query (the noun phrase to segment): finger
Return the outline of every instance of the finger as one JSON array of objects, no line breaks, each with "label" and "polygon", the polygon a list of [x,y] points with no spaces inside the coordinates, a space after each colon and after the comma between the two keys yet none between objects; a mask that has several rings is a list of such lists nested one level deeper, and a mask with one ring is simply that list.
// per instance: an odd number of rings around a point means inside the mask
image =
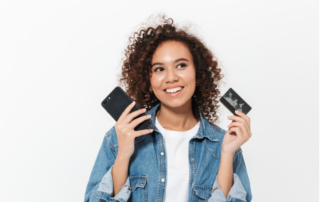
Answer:
[{"label": "finger", "polygon": [[128,105],[124,111],[123,111],[121,115],[117,121],[119,123],[121,123],[123,120],[129,113],[135,105],[135,101],[134,101],[129,105]]},{"label": "finger", "polygon": [[130,123],[128,127],[132,129],[134,128],[139,124],[145,120],[149,119],[152,117],[150,116],[149,118],[149,115],[145,115],[145,116],[140,117],[134,120]]},{"label": "finger", "polygon": [[236,122],[232,121],[232,123],[231,123],[226,127],[230,128],[234,126],[240,126],[245,125],[243,126],[247,129],[246,130],[250,131],[250,129],[247,122]]},{"label": "finger", "polygon": [[152,132],[154,130],[150,129],[143,129],[145,130],[140,130],[135,132],[134,135],[134,137],[138,137],[139,136],[148,134]]},{"label": "finger", "polygon": [[240,122],[245,122],[245,119],[241,117],[235,116],[228,116],[227,118],[231,120],[237,121]]},{"label": "finger", "polygon": [[238,137],[243,138],[244,136],[240,128],[238,127],[233,127],[229,129],[229,132],[235,132],[235,133]]},{"label": "finger", "polygon": [[248,126],[249,129],[250,127],[249,123],[250,124],[251,123],[246,122],[248,121],[246,120],[242,117],[234,116],[228,116],[228,119],[233,120],[238,122],[242,122],[247,124]]},{"label": "finger", "polygon": [[131,123],[133,119],[146,111],[144,108],[142,109],[140,109],[130,113],[126,116],[122,122],[122,123],[126,124],[130,124]]},{"label": "finger", "polygon": [[235,113],[241,117],[243,117],[250,125],[250,119],[247,115],[240,111],[236,110],[235,109]]},{"label": "finger", "polygon": [[250,132],[250,131],[246,123],[240,122],[233,122],[226,127],[230,128],[235,127],[240,127],[242,132],[244,133],[242,134],[249,134]]}]

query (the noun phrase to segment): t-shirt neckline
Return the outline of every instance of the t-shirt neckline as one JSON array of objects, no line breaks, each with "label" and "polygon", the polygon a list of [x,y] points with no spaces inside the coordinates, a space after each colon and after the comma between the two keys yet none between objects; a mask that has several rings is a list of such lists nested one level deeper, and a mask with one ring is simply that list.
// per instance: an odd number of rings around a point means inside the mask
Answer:
[{"label": "t-shirt neckline", "polygon": [[160,130],[165,131],[169,133],[174,133],[179,135],[180,134],[182,135],[192,133],[193,131],[198,132],[194,130],[198,129],[199,125],[200,125],[200,121],[198,121],[198,123],[192,128],[186,131],[180,131],[168,130],[162,127],[157,118],[156,116],[156,125],[159,129]]}]

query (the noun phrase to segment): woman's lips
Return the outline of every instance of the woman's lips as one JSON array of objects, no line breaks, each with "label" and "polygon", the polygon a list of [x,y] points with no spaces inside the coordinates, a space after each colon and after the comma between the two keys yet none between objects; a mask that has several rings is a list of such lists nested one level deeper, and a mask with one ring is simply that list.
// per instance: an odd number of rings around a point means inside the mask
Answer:
[{"label": "woman's lips", "polygon": [[168,93],[165,91],[164,91],[168,96],[173,97],[178,95],[183,91],[184,87],[179,91],[174,93]]}]

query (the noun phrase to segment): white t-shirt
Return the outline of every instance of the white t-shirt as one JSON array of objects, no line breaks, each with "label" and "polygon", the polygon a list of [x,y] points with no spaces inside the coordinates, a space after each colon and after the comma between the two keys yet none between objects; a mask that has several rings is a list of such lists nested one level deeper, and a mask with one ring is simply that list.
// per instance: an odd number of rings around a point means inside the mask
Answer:
[{"label": "white t-shirt", "polygon": [[189,142],[191,138],[197,134],[200,125],[200,121],[191,129],[187,131],[174,131],[165,129],[161,126],[156,116],[156,126],[164,137],[165,144],[167,155],[167,181],[165,201],[168,202],[173,202],[180,201],[184,202],[188,201],[188,194],[189,172],[189,161],[188,157],[189,151]]}]

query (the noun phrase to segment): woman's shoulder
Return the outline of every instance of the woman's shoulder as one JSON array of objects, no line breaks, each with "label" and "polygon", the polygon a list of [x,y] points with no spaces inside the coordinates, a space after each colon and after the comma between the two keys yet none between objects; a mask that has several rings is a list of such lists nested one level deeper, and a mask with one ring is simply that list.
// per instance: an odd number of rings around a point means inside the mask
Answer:
[{"label": "woman's shoulder", "polygon": [[214,123],[209,123],[211,122],[207,121],[208,128],[210,128],[210,130],[213,135],[215,139],[218,139],[222,141],[226,132],[227,132],[226,130]]},{"label": "woman's shoulder", "polygon": [[217,132],[224,133],[226,133],[226,130],[219,126],[215,124],[210,123],[211,128]]}]

